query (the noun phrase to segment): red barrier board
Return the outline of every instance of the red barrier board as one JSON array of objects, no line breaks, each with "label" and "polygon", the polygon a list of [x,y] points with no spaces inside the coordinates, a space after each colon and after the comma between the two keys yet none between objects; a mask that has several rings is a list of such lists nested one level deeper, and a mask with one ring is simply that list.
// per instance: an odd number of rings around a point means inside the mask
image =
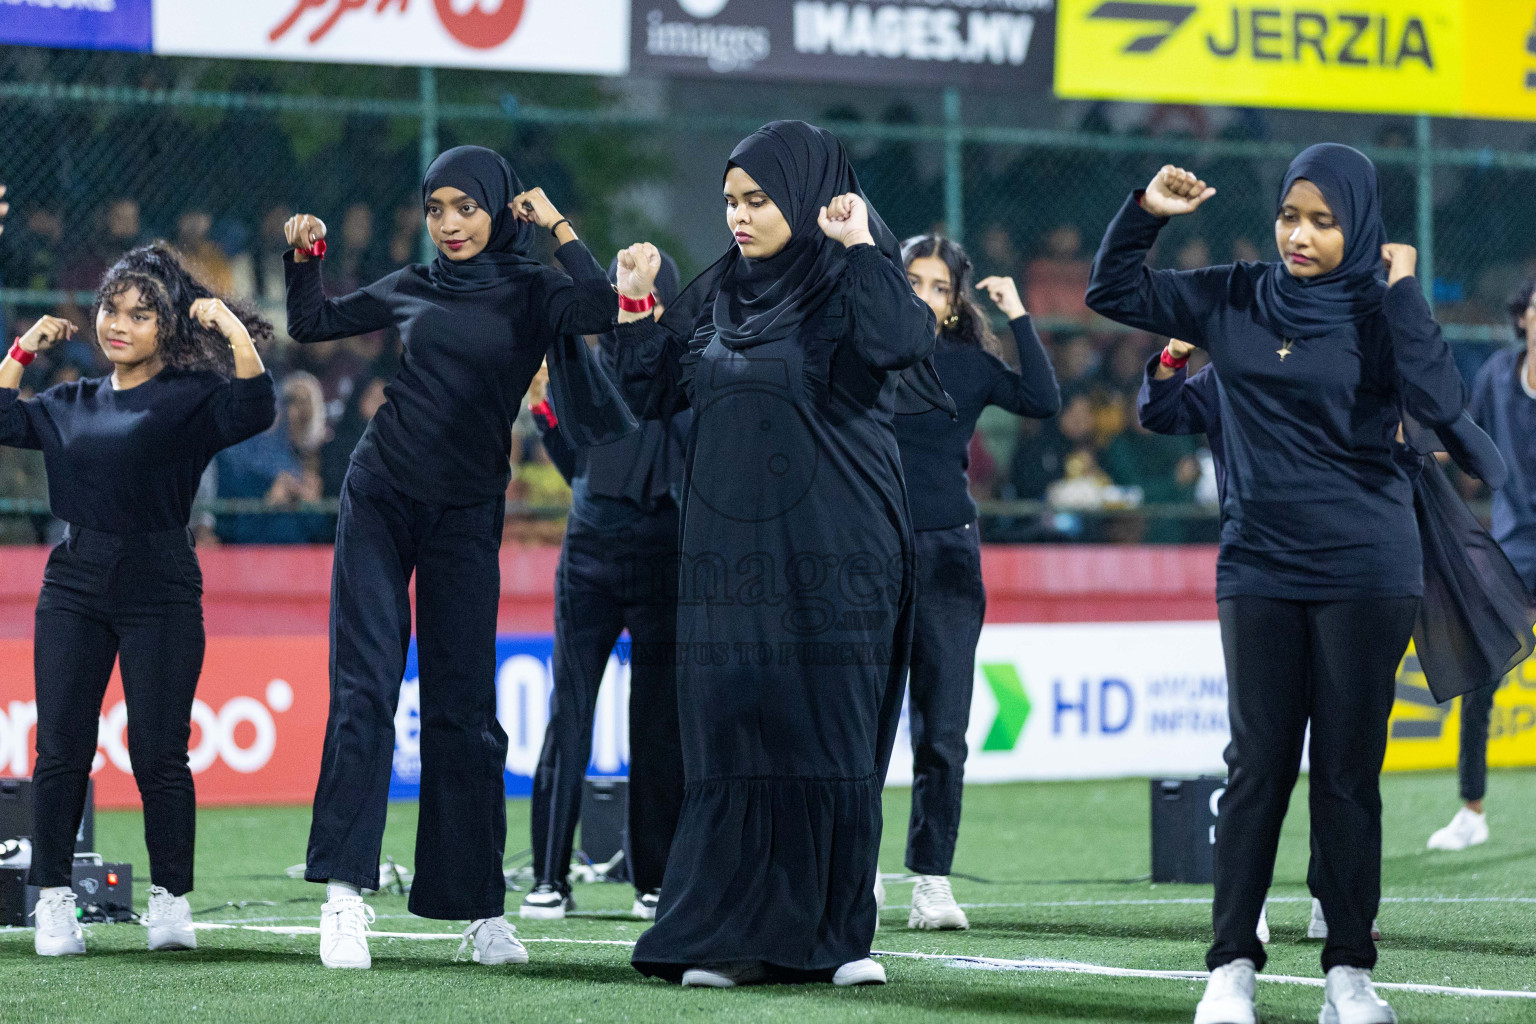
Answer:
[{"label": "red barrier board", "polygon": [[[315,788],[328,705],[328,624],[331,547],[218,547],[198,552],[206,582],[204,604],[210,642],[195,709],[191,758],[200,803],[205,804],[308,803]],[[983,571],[989,593],[988,623],[1214,620],[1214,547],[1049,546],[983,546]],[[35,714],[31,644],[33,614],[47,556],[45,548],[0,548],[0,775],[30,775],[34,753]],[[553,585],[559,549],[545,546],[506,546],[501,553],[502,594],[498,625],[501,634],[549,633],[553,627]],[[95,767],[97,800],[102,807],[138,807],[125,741],[126,714],[120,682],[115,675],[102,710],[103,727]]]}]

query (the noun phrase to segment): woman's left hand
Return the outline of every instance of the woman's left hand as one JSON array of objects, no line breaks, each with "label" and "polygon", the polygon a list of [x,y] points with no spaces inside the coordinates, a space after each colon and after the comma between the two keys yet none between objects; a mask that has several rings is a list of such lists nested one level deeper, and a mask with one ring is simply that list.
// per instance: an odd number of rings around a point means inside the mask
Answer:
[{"label": "woman's left hand", "polygon": [[509,206],[516,219],[534,224],[547,230],[553,228],[563,217],[547,196],[542,188],[536,187],[514,197]]},{"label": "woman's left hand", "polygon": [[1026,310],[1021,300],[1015,280],[1006,276],[991,276],[978,282],[976,288],[987,292],[991,300],[1010,321],[1026,315]]},{"label": "woman's left hand", "polygon": [[863,244],[873,244],[874,240],[869,228],[868,207],[860,197],[852,192],[832,198],[831,202],[820,210],[817,223],[827,237],[848,247]]},{"label": "woman's left hand", "polygon": [[190,316],[204,327],[217,330],[232,344],[242,339],[249,341],[249,335],[243,323],[233,313],[220,298],[199,298],[192,303],[189,310]]},{"label": "woman's left hand", "polygon": [[1389,243],[1382,246],[1382,257],[1389,270],[1388,283],[1389,287],[1408,277],[1414,276],[1416,270],[1417,252],[1413,246],[1401,243]]}]

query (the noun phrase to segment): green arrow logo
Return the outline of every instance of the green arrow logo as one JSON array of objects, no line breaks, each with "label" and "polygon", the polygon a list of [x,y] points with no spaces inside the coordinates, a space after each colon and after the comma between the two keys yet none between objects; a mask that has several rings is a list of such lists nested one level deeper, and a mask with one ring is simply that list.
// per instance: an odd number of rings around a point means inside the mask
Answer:
[{"label": "green arrow logo", "polygon": [[1031,705],[1015,667],[1007,662],[980,666],[998,704],[998,713],[982,746],[982,751],[1010,751],[1014,748],[1030,714]]}]

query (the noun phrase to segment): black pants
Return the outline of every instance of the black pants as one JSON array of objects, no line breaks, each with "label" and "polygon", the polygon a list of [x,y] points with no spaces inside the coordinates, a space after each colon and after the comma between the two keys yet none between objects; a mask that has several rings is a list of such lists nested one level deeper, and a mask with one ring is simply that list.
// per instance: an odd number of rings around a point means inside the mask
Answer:
[{"label": "black pants", "polygon": [[194,785],[188,762],[192,704],[205,653],[201,573],[186,529],[151,534],[117,535],[71,528],[49,557],[36,614],[34,652],[37,716],[37,761],[34,776],[34,834],[30,884],[47,887],[70,885],[73,851],[98,738],[98,719],[114,662],[119,660],[128,713],[127,747],[141,798],[152,882],[179,896],[192,890],[196,815]]},{"label": "black pants", "polygon": [[411,608],[408,586],[414,571],[421,709],[421,788],[415,862],[409,909],[418,916],[441,919],[476,919],[500,915],[504,909],[505,783],[506,735],[497,720],[495,639],[500,587],[498,556],[505,510],[502,498],[466,507],[430,506],[399,492],[388,480],[353,465],[343,484],[333,569],[329,716],[307,855],[306,879],[321,882],[331,878],[376,889],[395,740],[394,720],[411,634]]},{"label": "black pants", "polygon": [[964,769],[968,751],[966,739],[974,685],[975,655],[987,602],[981,573],[979,531],[975,522],[957,528],[915,532],[917,586],[914,633],[909,679],[909,721],[914,759],[914,777],[906,859],[907,869],[918,874],[949,875],[961,817]]},{"label": "black pants", "polygon": [[1462,697],[1458,770],[1461,798],[1467,802],[1482,800],[1486,792],[1487,770],[1487,747],[1491,714],[1495,696],[1500,685],[1500,681],[1480,689],[1469,692]]},{"label": "black pants", "polygon": [[596,698],[613,645],[627,626],[632,641],[629,716],[630,759],[627,857],[634,886],[641,893],[659,890],[681,807],[684,787],[675,668],[678,512],[669,502],[664,510],[640,517],[615,529],[597,529],[572,516],[563,544],[556,585],[554,684],[548,724],[534,782],[531,823],[535,878],[568,892],[568,875],[584,780],[591,753]]},{"label": "black pants", "polygon": [[1413,597],[1327,602],[1303,602],[1244,596],[1222,600],[1218,605],[1228,682],[1231,741],[1225,752],[1230,781],[1219,806],[1215,856],[1214,942],[1206,958],[1210,970],[1245,956],[1262,969],[1266,955],[1254,932],[1273,873],[1281,827],[1299,771],[1305,732],[1310,721],[1310,808],[1312,852],[1308,883],[1330,926],[1321,961],[1325,971],[1335,966],[1374,968],[1377,953],[1369,932],[1380,902],[1381,848],[1380,773],[1385,754],[1397,667],[1406,649],[1418,603]]}]

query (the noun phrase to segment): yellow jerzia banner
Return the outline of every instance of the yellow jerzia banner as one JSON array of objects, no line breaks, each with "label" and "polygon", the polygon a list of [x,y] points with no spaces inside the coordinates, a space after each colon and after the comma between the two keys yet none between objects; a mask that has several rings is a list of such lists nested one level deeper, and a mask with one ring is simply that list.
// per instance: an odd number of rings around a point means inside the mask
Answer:
[{"label": "yellow jerzia banner", "polygon": [[1182,2],[1145,2],[1141,0],[1059,0],[1055,90],[1061,97],[1521,119],[1536,119],[1536,0],[1186,0]]},{"label": "yellow jerzia banner", "polygon": [[[1397,699],[1392,712],[1385,770],[1408,770],[1456,767],[1458,755],[1461,717],[1461,699],[1440,706],[1433,700],[1411,645],[1399,669],[1397,680]],[[1488,759],[1490,767],[1536,766],[1536,656],[1516,667],[1505,678],[1496,695],[1490,721]]]}]

